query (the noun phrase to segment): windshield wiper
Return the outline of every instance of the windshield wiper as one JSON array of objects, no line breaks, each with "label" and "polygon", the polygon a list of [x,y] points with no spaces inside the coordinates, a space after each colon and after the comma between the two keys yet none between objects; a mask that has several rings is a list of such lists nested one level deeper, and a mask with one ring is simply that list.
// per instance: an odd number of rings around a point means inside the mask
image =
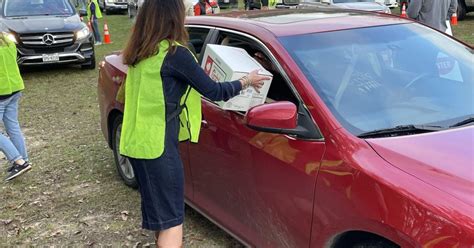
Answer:
[{"label": "windshield wiper", "polygon": [[465,119],[450,126],[451,128],[454,127],[458,127],[463,126],[470,123],[474,123],[474,116],[469,116],[469,117]]},{"label": "windshield wiper", "polygon": [[361,138],[384,137],[389,137],[405,135],[432,132],[443,130],[445,129],[444,127],[431,125],[401,125],[391,128],[381,129],[367,132],[359,134],[358,137]]}]

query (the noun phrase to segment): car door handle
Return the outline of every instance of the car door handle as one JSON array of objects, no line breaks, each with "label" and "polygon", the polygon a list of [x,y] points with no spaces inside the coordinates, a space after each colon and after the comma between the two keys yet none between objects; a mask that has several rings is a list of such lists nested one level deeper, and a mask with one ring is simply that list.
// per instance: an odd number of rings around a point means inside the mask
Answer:
[{"label": "car door handle", "polygon": [[208,128],[209,126],[208,122],[206,120],[202,120],[201,123],[201,128]]}]

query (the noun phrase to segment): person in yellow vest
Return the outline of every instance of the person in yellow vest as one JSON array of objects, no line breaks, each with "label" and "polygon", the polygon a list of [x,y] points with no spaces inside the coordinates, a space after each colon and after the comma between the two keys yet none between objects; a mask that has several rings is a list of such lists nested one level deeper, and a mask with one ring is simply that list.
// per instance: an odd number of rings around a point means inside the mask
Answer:
[{"label": "person in yellow vest", "polygon": [[15,44],[7,38],[4,33],[0,33],[0,119],[3,123],[9,138],[0,133],[0,148],[3,152],[11,164],[7,170],[8,174],[6,178],[7,181],[11,180],[31,169],[31,165],[28,161],[28,156],[24,137],[19,124],[18,117],[18,104],[22,94],[21,92],[24,88],[24,84],[16,61],[17,55],[17,50]]},{"label": "person in yellow vest", "polygon": [[254,87],[258,90],[268,78],[260,75],[255,71],[237,81],[217,83],[210,78],[199,65],[191,52],[183,45],[188,43],[188,35],[184,26],[185,8],[183,1],[155,0],[145,2],[133,28],[131,36],[123,52],[123,63],[129,66],[125,86],[125,104],[119,152],[128,158],[132,165],[141,195],[142,227],[154,231],[157,239],[157,247],[182,247],[184,208],[184,182],[183,167],[178,148],[179,141],[189,140],[194,143],[198,141],[201,122],[201,95],[215,101],[226,100],[238,95],[241,90],[248,87]]},{"label": "person in yellow vest", "polygon": [[99,29],[98,23],[98,19],[102,19],[102,14],[98,4],[97,0],[90,0],[87,9],[87,15],[88,19],[90,22],[92,27],[95,40],[95,45],[101,45],[102,41]]}]

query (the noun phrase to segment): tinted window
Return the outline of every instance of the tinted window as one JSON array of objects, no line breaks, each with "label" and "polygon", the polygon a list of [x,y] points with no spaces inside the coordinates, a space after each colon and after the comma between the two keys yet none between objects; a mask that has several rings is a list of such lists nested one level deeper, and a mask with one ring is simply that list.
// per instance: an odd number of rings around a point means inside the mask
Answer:
[{"label": "tinted window", "polygon": [[394,127],[400,125],[419,124],[427,124],[447,126],[458,120],[474,114],[474,57],[472,49],[437,32],[417,24],[405,24],[304,35],[280,38],[282,42],[331,111],[348,130],[357,135],[364,132]]},{"label": "tinted window", "polygon": [[205,28],[200,28],[188,27],[189,38],[189,42],[188,46],[190,50],[194,52],[199,60],[203,51],[203,47],[210,30]]}]

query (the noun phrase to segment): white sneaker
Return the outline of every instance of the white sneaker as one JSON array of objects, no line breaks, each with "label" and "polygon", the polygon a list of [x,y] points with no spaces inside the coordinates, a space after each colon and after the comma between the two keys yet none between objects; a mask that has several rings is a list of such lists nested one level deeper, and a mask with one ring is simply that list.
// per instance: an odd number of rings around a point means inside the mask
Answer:
[{"label": "white sneaker", "polygon": [[96,42],[95,45],[97,46],[102,45],[102,42]]}]

